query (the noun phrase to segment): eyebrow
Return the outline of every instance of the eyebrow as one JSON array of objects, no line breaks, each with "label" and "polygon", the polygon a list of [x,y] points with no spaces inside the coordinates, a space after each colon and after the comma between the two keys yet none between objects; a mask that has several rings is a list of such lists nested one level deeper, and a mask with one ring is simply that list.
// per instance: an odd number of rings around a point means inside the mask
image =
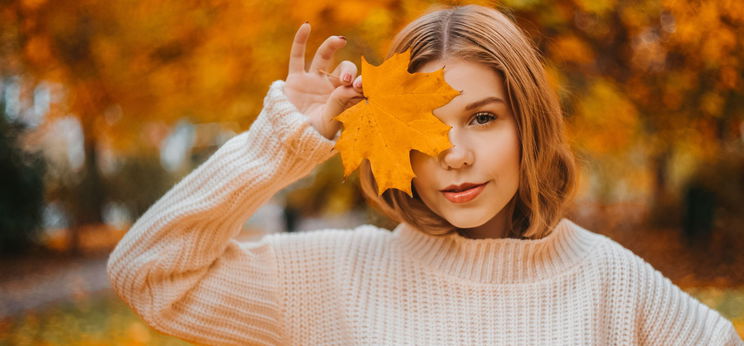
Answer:
[{"label": "eyebrow", "polygon": [[489,103],[497,103],[499,102],[504,103],[504,102],[501,98],[492,96],[486,98],[479,101],[474,102],[470,104],[465,107],[465,110],[471,110]]}]

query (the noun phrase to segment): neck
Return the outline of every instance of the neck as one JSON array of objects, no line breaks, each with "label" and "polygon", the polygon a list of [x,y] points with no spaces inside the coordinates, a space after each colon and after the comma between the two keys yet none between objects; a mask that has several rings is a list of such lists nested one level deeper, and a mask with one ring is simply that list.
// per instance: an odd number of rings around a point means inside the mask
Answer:
[{"label": "neck", "polygon": [[513,199],[507,206],[501,209],[501,211],[491,219],[485,223],[483,225],[471,228],[458,228],[457,232],[465,238],[476,239],[507,238],[512,237],[506,217],[512,214],[512,209]]}]

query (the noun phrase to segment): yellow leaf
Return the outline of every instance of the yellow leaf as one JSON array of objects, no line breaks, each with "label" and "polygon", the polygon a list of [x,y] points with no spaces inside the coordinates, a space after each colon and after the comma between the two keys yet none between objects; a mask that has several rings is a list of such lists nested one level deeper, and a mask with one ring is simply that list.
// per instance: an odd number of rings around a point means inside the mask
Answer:
[{"label": "yellow leaf", "polygon": [[363,87],[365,99],[338,115],[336,119],[342,123],[344,128],[335,148],[340,152],[345,176],[350,175],[364,159],[369,160],[380,194],[389,188],[396,188],[411,195],[411,180],[415,176],[410,163],[410,150],[416,150],[431,156],[435,156],[452,146],[448,138],[450,127],[437,118],[431,111],[446,104],[460,93],[445,82],[443,69],[428,73],[407,73],[410,56],[410,50],[393,56],[378,66],[371,65],[362,57],[362,71]]}]

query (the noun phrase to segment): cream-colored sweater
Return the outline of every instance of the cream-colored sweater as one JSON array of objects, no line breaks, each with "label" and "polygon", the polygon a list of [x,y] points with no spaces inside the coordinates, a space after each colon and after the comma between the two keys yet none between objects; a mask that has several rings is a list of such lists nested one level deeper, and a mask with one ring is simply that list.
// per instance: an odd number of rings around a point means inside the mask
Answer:
[{"label": "cream-colored sweater", "polygon": [[391,231],[364,224],[352,230],[329,230],[270,234],[254,242],[235,241],[244,221],[276,192],[309,173],[317,165],[335,154],[332,142],[316,132],[283,93],[283,80],[273,82],[264,101],[264,108],[249,130],[230,139],[212,156],[172,188],[136,222],[110,255],[107,270],[114,290],[145,321],[159,331],[199,344],[376,345],[405,344],[429,345],[560,344],[744,345],[730,322],[683,291],[639,257],[607,237],[589,231],[564,218],[547,237],[539,240],[495,239],[468,239],[456,234],[440,238],[427,235],[403,223]]}]

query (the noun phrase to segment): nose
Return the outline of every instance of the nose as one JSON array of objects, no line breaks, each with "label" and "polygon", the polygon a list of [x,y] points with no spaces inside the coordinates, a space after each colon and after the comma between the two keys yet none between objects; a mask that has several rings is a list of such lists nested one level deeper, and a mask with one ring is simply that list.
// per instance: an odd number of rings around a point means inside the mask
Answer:
[{"label": "nose", "polygon": [[459,169],[468,166],[472,166],[474,158],[474,155],[468,144],[464,140],[460,140],[458,135],[453,132],[454,128],[450,132],[450,141],[453,145],[452,147],[444,151],[440,155],[439,160],[442,167],[447,170],[454,169]]}]

